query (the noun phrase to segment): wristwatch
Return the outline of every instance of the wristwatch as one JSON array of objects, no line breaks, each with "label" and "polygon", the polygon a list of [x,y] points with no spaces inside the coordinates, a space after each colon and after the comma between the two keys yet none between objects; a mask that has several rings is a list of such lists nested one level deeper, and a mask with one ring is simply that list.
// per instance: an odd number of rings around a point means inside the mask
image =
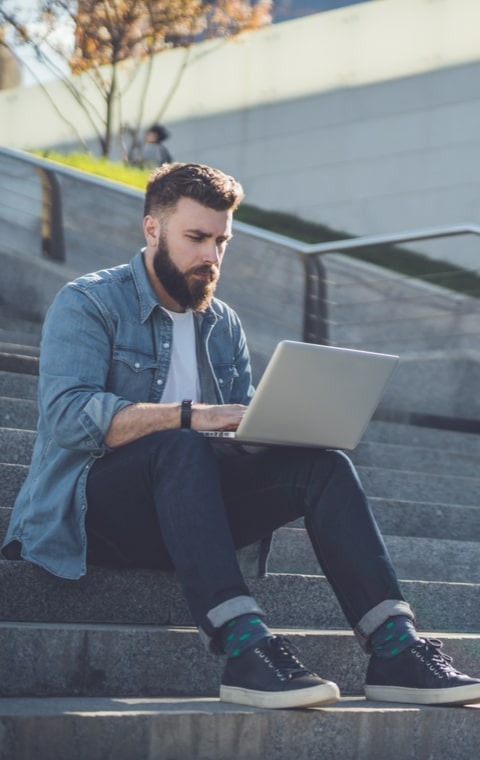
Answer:
[{"label": "wristwatch", "polygon": [[180,427],[183,429],[191,429],[191,422],[192,406],[193,400],[183,400],[181,404],[181,422]]}]

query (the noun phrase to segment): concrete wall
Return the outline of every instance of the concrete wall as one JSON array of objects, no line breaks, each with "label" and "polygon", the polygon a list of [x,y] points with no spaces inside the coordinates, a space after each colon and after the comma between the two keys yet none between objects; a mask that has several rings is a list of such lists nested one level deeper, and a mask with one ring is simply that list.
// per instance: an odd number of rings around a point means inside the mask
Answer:
[{"label": "concrete wall", "polygon": [[[276,25],[228,44],[217,41],[202,43],[189,53],[177,49],[158,57],[145,110],[145,125],[156,117],[165,93],[169,91],[186,60],[188,65],[163,118],[173,133],[168,145],[176,159],[210,162],[235,174],[244,182],[248,202],[262,207],[289,211],[351,234],[379,233],[442,224],[479,221],[480,97],[480,5],[479,0],[379,0]],[[74,144],[74,129],[60,120],[53,106],[36,87],[0,94],[0,142],[13,147],[40,147]],[[427,245],[422,250],[456,262],[478,267],[478,242],[459,241]],[[84,117],[66,96],[60,82],[49,86],[50,96],[77,130],[92,137]],[[137,113],[142,72],[128,88],[122,106],[127,119]]]}]

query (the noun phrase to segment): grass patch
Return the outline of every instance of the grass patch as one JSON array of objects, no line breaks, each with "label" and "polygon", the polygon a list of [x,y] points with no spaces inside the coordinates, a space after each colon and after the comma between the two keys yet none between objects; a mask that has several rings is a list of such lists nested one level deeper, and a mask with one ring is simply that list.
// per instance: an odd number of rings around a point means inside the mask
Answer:
[{"label": "grass patch", "polygon": [[113,162],[105,158],[92,156],[92,155],[80,152],[65,154],[50,150],[36,151],[35,155],[66,166],[100,177],[118,182],[144,191],[150,171],[150,170],[126,165],[121,162]]},{"label": "grass patch", "polygon": [[[346,251],[345,255],[392,270],[407,277],[411,277],[464,294],[475,297],[480,297],[480,276],[476,273],[440,260],[433,260],[426,256],[398,246],[388,245],[379,245],[368,248],[360,248],[355,251]],[[343,231],[334,229],[326,225],[305,220],[293,214],[266,210],[247,204],[243,204],[236,213],[237,220],[307,243],[330,242],[354,237]],[[36,151],[37,155],[73,168],[136,188],[144,191],[150,170],[133,167],[81,152],[66,154],[47,150],[42,152]]]}]

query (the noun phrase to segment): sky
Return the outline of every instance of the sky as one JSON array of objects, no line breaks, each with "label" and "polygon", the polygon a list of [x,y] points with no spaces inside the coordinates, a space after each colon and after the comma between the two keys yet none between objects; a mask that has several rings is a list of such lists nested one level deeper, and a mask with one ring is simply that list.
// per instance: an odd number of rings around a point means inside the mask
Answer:
[{"label": "sky", "polygon": [[[7,40],[21,64],[22,85],[27,86],[50,81],[68,73],[68,67],[64,60],[59,55],[55,55],[48,44],[41,45],[42,54],[48,57],[50,63],[46,64],[39,60],[31,46],[17,44],[13,38],[7,36]],[[36,31],[44,37],[46,29],[34,24],[38,4],[37,0],[1,0],[2,6],[7,10],[12,9],[19,14],[20,19],[32,32]],[[66,45],[74,39],[71,28],[65,23],[49,41],[55,45]]]}]

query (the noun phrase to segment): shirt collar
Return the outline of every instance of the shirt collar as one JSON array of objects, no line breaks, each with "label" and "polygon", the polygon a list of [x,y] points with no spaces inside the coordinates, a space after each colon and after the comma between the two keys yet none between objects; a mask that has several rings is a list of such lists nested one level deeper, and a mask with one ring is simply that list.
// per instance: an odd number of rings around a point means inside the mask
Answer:
[{"label": "shirt collar", "polygon": [[145,249],[141,249],[131,260],[130,265],[139,303],[139,310],[140,322],[143,324],[150,316],[154,309],[160,307],[158,300],[150,282],[146,269],[144,261],[143,253]]}]

